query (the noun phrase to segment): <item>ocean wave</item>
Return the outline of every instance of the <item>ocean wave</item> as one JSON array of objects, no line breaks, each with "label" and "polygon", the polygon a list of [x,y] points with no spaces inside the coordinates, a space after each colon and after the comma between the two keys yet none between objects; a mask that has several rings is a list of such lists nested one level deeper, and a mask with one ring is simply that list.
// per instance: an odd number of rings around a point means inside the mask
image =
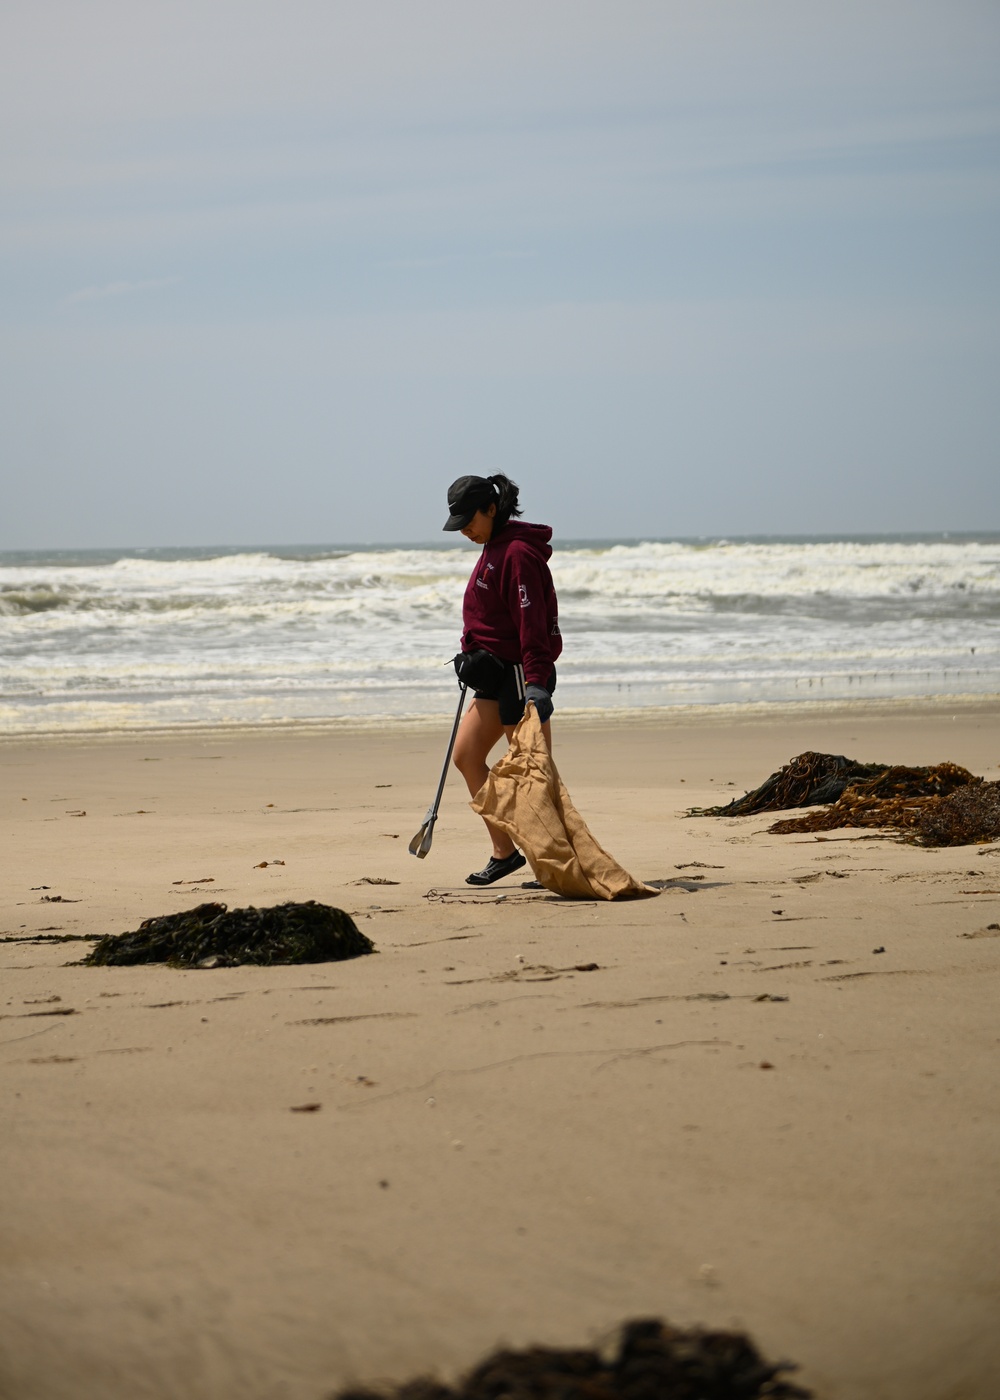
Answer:
[{"label": "ocean wave", "polygon": [[[0,564],[0,697],[19,714],[65,705],[68,726],[109,706],[109,713],[200,717],[257,713],[377,714],[383,702],[395,713],[438,707],[455,682],[446,663],[460,642],[462,594],[476,555],[472,549],[254,550],[184,558],[117,557],[98,562]],[[559,666],[562,703],[631,705],[712,702],[755,694],[782,697],[815,688],[863,686],[906,694],[1000,691],[1000,541],[732,542],[611,544],[557,549],[553,563],[566,648]]]},{"label": "ocean wave", "polygon": [[840,544],[819,545],[770,544],[720,544],[705,548],[654,544],[613,548],[596,555],[581,551],[557,557],[553,565],[561,598],[599,597],[643,605],[656,600],[688,598],[718,603],[759,598],[842,598],[867,599],[981,593],[1000,602],[1000,545]]},{"label": "ocean wave", "polygon": [[[638,617],[666,621],[689,614],[742,614],[807,611],[834,618],[849,608],[900,616],[913,609],[948,614],[1000,612],[1000,546],[933,544],[715,545],[645,544],[557,552],[552,568],[564,616],[614,626]],[[0,619],[33,618],[48,614],[89,616],[95,627],[132,615],[184,618],[207,613],[238,625],[251,619],[299,616],[348,620],[366,615],[404,627],[432,615],[443,617],[456,613],[473,558],[465,551],[386,550],[304,559],[256,553],[200,560],[163,561],[129,558],[102,567],[50,569],[0,569]]]}]

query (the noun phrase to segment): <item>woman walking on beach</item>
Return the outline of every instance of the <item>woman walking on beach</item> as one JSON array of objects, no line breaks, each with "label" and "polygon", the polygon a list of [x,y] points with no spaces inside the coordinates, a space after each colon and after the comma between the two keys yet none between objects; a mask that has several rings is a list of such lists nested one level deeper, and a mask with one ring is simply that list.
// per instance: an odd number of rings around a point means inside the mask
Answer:
[{"label": "woman walking on beach", "polygon": [[[549,568],[552,528],[513,519],[521,515],[517,485],[501,473],[489,477],[467,476],[457,479],[448,490],[449,517],[443,530],[458,531],[483,548],[464,595],[462,653],[455,663],[460,677],[474,690],[474,698],[461,723],[454,750],[454,762],[474,797],[488,777],[487,756],[503,734],[509,740],[528,700],[534,704],[549,748],[551,744],[552,693],[556,684],[555,662],[562,649],[556,597]],[[527,863],[508,836],[484,818],[493,846],[492,856],[483,869],[466,877],[471,885],[488,885],[517,871]]]}]

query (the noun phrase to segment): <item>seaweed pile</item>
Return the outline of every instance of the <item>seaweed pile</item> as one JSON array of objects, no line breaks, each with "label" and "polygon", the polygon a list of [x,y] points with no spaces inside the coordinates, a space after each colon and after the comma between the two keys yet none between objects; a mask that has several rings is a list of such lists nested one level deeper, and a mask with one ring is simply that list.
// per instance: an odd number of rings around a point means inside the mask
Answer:
[{"label": "seaweed pile", "polygon": [[839,799],[849,785],[874,778],[886,772],[889,765],[861,763],[843,756],[808,751],[794,758],[782,768],[768,777],[759,787],[724,806],[689,809],[687,816],[738,816],[755,814],[760,812],[831,803]]},{"label": "seaweed pile", "polygon": [[[896,829],[907,841],[927,846],[951,846],[991,842],[1000,836],[1000,783],[987,783],[968,774],[967,782],[943,794],[921,792],[917,783],[910,790],[901,779],[894,794],[879,795],[867,783],[847,790],[841,798],[829,808],[774,823],[768,831],[778,834],[823,831],[843,827]],[[891,769],[887,775],[914,771]],[[956,765],[940,765],[939,768],[952,768]]]},{"label": "seaweed pile", "polygon": [[286,903],[259,909],[252,906],[230,911],[224,903],[205,903],[185,911],[144,920],[136,931],[102,937],[83,961],[85,965],[100,966],[164,963],[177,968],[230,967],[246,964],[264,966],[346,960],[377,950],[345,911],[313,901]]},{"label": "seaweed pile", "polygon": [[[788,1362],[766,1363],[744,1334],[717,1331],[681,1330],[655,1319],[624,1323],[616,1353],[609,1361],[593,1350],[534,1347],[522,1351],[500,1350],[485,1359],[453,1388],[429,1378],[413,1379],[391,1393],[391,1400],[765,1400],[808,1400],[812,1393],[782,1378],[781,1372],[797,1369]],[[388,1400],[384,1394],[353,1386],[331,1396],[328,1400]]]},{"label": "seaweed pile", "polygon": [[944,846],[983,843],[1000,839],[1000,782],[982,782],[959,788],[948,796],[926,806],[921,813],[916,838],[920,843],[930,846]]},{"label": "seaweed pile", "polygon": [[988,783],[957,764],[948,762],[922,767],[863,764],[841,756],[807,752],[796,757],[751,792],[723,807],[691,809],[687,815],[736,816],[803,806],[829,805],[800,817],[782,819],[768,829],[777,834],[824,831],[842,827],[887,828],[899,831],[905,840],[929,846],[966,845],[1000,839],[1000,783]]}]

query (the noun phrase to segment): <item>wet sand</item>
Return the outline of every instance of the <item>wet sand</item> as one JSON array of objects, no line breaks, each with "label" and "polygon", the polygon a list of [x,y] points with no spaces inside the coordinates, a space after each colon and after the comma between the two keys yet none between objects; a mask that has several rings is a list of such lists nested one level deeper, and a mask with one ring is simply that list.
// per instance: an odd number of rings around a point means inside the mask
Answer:
[{"label": "wet sand", "polygon": [[0,926],[5,935],[117,932],[211,898],[234,906],[313,898],[349,909],[380,953],[348,963],[266,970],[66,967],[89,945],[4,942],[1,1006],[0,1394],[22,1400],[318,1400],[346,1381],[455,1373],[499,1342],[589,1343],[630,1315],[747,1329],[766,1355],[800,1361],[802,1381],[828,1400],[978,1400],[1000,1393],[1000,1115],[997,1096],[1000,846],[926,851],[860,832],[771,837],[767,818],[683,819],[684,807],[728,800],[809,747],[882,762],[954,762],[1000,777],[1000,705],[982,703],[557,721],[557,760],[572,796],[602,843],[639,878],[674,882],[656,899],[615,905],[563,902],[511,882],[474,892],[463,880],[487,855],[480,827],[453,775],[430,856],[418,863],[405,850],[436,787],[448,726],[10,742],[0,745],[5,866]]}]

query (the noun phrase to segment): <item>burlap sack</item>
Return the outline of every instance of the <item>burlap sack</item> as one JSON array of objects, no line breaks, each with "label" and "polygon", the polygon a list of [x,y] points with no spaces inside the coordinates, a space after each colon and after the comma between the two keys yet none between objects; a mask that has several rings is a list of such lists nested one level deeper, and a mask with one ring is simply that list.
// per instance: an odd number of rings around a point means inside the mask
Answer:
[{"label": "burlap sack", "polygon": [[511,739],[509,750],[496,764],[470,806],[506,832],[526,856],[537,880],[546,888],[564,896],[606,900],[659,894],[658,890],[632,878],[595,840],[572,802],[548,750],[534,706],[529,704]]}]

